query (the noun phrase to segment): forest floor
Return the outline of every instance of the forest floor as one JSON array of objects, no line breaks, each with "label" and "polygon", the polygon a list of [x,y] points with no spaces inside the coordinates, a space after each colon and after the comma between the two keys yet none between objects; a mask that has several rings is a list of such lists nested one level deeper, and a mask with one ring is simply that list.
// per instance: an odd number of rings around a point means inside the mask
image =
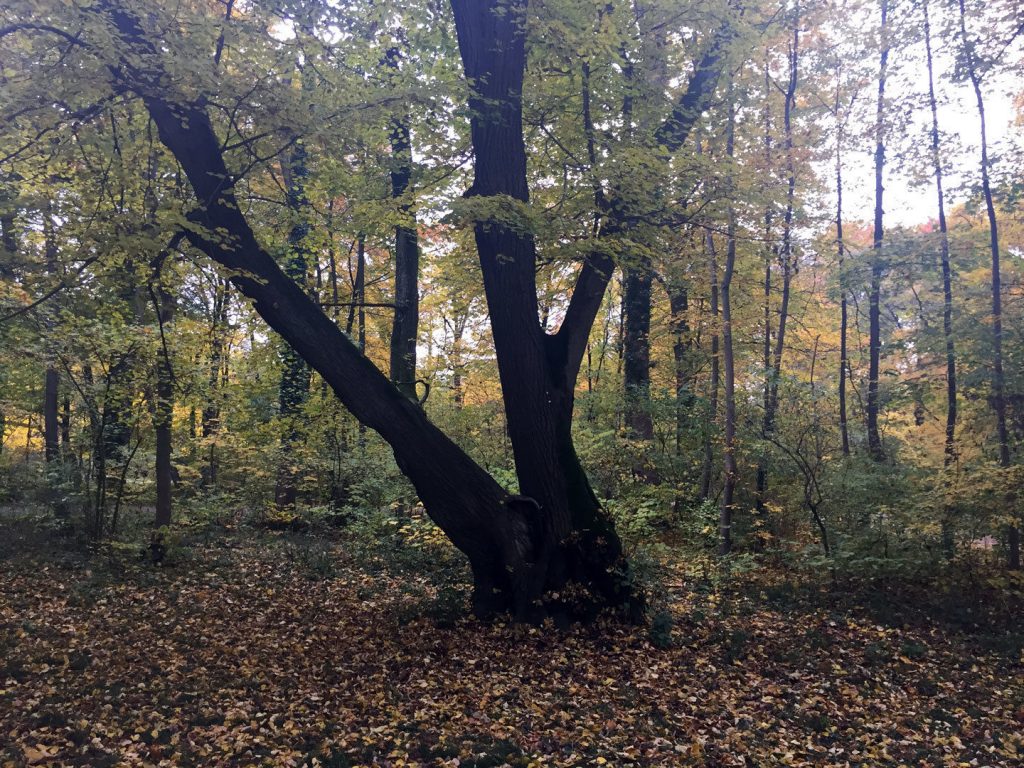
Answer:
[{"label": "forest floor", "polygon": [[484,624],[440,610],[409,582],[355,560],[340,542],[311,548],[297,537],[245,536],[236,533],[194,545],[187,559],[163,569],[116,551],[86,558],[66,551],[0,551],[0,765],[299,766],[736,766],[1024,765],[1024,664],[1019,647],[1010,649],[934,624],[882,624],[865,613],[794,604],[784,609],[756,592],[699,591],[682,582],[671,585],[672,641],[647,629],[608,622],[569,629]]}]

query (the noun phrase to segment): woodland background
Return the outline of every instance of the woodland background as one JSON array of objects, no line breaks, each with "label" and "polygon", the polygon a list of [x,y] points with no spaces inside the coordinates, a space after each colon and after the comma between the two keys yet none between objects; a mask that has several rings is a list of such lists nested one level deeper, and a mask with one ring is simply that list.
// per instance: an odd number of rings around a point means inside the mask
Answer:
[{"label": "woodland background", "polygon": [[[780,3],[562,0],[398,3],[208,0],[177,3],[8,1],[0,10],[0,630],[0,753],[5,765],[469,765],[1018,764],[1023,723],[1020,533],[1024,513],[1024,210],[1021,205],[1024,9],[1015,0],[814,0]],[[535,398],[534,372],[554,370],[559,329],[577,332],[579,373]],[[578,625],[575,588],[601,607],[633,607]],[[571,486],[564,499],[523,498],[553,478]],[[310,311],[350,341],[308,333]],[[556,414],[555,442],[530,428]],[[507,318],[524,307],[529,328],[518,334]],[[514,272],[534,297],[498,284]],[[559,467],[536,464],[553,443]],[[592,328],[576,315],[594,297]],[[536,335],[549,358],[526,354]]]}]

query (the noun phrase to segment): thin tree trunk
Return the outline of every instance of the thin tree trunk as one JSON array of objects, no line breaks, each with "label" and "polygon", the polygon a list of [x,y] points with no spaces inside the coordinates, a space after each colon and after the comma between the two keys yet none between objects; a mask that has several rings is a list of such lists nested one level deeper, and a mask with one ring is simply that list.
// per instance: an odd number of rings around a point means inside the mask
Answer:
[{"label": "thin tree trunk", "polygon": [[158,530],[171,524],[173,511],[172,491],[173,487],[173,434],[174,374],[167,334],[174,317],[176,306],[174,296],[167,290],[162,277],[162,270],[168,256],[184,237],[183,233],[177,237],[153,259],[149,292],[156,316],[160,342],[160,347],[155,368],[156,380],[153,416],[155,439],[155,458],[156,504],[154,526]]},{"label": "thin tree trunk", "polygon": [[225,355],[225,347],[231,282],[216,275],[214,281],[214,292],[210,334],[210,356],[208,362],[208,383],[207,398],[201,413],[201,433],[203,438],[209,440],[207,461],[207,465],[203,473],[204,484],[211,486],[217,483],[217,459],[215,437],[219,429],[220,417],[220,392],[222,360]]},{"label": "thin tree trunk", "polygon": [[[960,28],[968,74],[975,94],[980,124],[981,168],[982,190],[985,201],[990,236],[993,350],[992,355],[992,404],[996,416],[999,447],[999,466],[1007,470],[1011,465],[1007,421],[1005,389],[1005,377],[1003,367],[1003,342],[1000,250],[997,218],[990,182],[990,161],[988,150],[985,107],[974,44],[967,33],[965,0],[958,0]],[[1010,524],[1007,529],[1008,568],[1016,570],[1021,568],[1020,531],[1016,525]],[[1013,509],[1016,493],[1011,489],[1006,497],[1007,509]]]},{"label": "thin tree trunk", "polygon": [[625,423],[630,435],[633,439],[647,442],[653,439],[654,433],[653,421],[650,406],[650,345],[649,341],[651,316],[652,274],[650,263],[643,259],[640,265],[625,268],[624,281],[623,310],[624,314],[623,367],[625,403]]},{"label": "thin tree trunk", "polygon": [[[729,202],[727,214],[727,245],[725,266],[721,284],[724,411],[724,484],[720,510],[719,537],[719,552],[724,555],[731,552],[733,544],[732,529],[734,510],[734,496],[738,478],[738,470],[736,456],[736,439],[735,364],[733,344],[731,288],[736,256],[736,214],[732,196],[734,192],[730,168],[729,186]],[[726,153],[730,165],[734,155],[735,109],[733,98],[733,84],[730,79],[728,94],[728,118],[726,144]]]},{"label": "thin tree trunk", "polygon": [[[648,257],[631,253],[629,261],[623,266],[623,381],[625,425],[631,438],[643,442],[653,441],[654,431],[650,400],[650,334],[653,269]],[[622,70],[626,92],[622,107],[623,132],[628,136],[632,131],[633,95],[633,67],[627,58]],[[637,473],[649,480],[654,479],[647,466],[637,466]],[[623,229],[619,221],[613,226],[617,231]]]},{"label": "thin tree trunk", "polygon": [[[302,409],[308,398],[311,379],[311,370],[308,364],[292,346],[285,341],[282,346],[282,368],[279,386],[279,412],[283,428],[280,443],[282,454],[275,487],[275,503],[280,508],[292,507],[296,504],[298,470],[294,455],[295,447],[301,442],[303,431],[300,427]],[[308,244],[309,230],[309,204],[306,194],[308,171],[306,151],[303,144],[297,143],[284,167],[289,212],[294,219],[288,235],[289,251],[284,273],[301,288],[308,289],[310,266],[314,258]]]},{"label": "thin tree trunk", "polygon": [[[46,461],[51,464],[60,458],[59,431],[59,373],[53,361],[48,358],[46,368],[44,386],[43,419],[44,452]],[[56,278],[58,271],[58,249],[54,231],[51,206],[48,202],[43,213],[44,245],[47,273]],[[46,322],[47,333],[52,332],[52,323]]]},{"label": "thin tree trunk", "polygon": [[714,454],[712,438],[712,428],[718,417],[718,392],[720,385],[720,361],[719,300],[718,267],[716,249],[711,231],[705,233],[706,250],[709,262],[710,294],[710,312],[713,331],[711,337],[711,367],[709,387],[709,403],[703,438],[703,446],[704,458],[701,477],[701,499],[708,500],[712,494],[712,483],[714,464]]},{"label": "thin tree trunk", "polygon": [[845,123],[840,114],[841,104],[841,78],[837,72],[836,95],[834,109],[837,122],[836,155],[836,181],[837,197],[836,220],[836,236],[838,263],[838,275],[840,295],[840,363],[838,377],[839,418],[842,450],[844,456],[850,456],[847,399],[847,375],[849,368],[847,336],[848,338],[848,303],[845,267],[845,244],[843,230],[843,202],[842,151]]},{"label": "thin tree trunk", "polygon": [[[795,259],[792,241],[792,234],[796,184],[792,119],[798,80],[799,48],[799,5],[794,10],[795,15],[789,52],[789,76],[784,102],[784,142],[787,179],[787,193],[783,224],[783,234],[780,264],[782,272],[781,296],[777,331],[774,350],[769,360],[770,338],[768,318],[770,294],[770,264],[766,266],[765,291],[766,333],[765,337],[766,389],[762,427],[762,440],[770,441],[774,434],[779,391],[788,320],[792,278],[795,270]],[[755,500],[759,523],[767,525],[768,454],[766,448],[761,451],[757,470]]]},{"label": "thin tree trunk", "polygon": [[922,0],[929,88],[929,102],[932,120],[931,129],[931,142],[933,169],[935,174],[943,291],[943,328],[946,357],[946,389],[947,399],[944,456],[944,466],[947,495],[942,526],[943,549],[947,557],[952,557],[955,549],[952,525],[952,501],[951,497],[952,471],[956,460],[957,384],[955,342],[953,334],[953,308],[952,277],[943,184],[943,167],[940,149],[940,136],[937,113],[928,0]]},{"label": "thin tree trunk", "polygon": [[392,121],[390,139],[392,154],[392,165],[390,176],[392,197],[397,201],[402,222],[395,227],[395,307],[390,348],[390,372],[392,382],[409,398],[416,400],[416,366],[419,313],[418,279],[419,267],[419,251],[414,208],[411,201],[406,198],[410,195],[412,168],[411,135],[407,116]]},{"label": "thin tree trunk", "polygon": [[875,203],[869,303],[869,365],[866,413],[869,452],[876,461],[884,461],[885,455],[879,431],[879,390],[881,343],[880,305],[881,283],[884,269],[883,260],[884,219],[883,196],[884,192],[883,179],[885,160],[885,135],[884,124],[885,91],[889,53],[889,29],[888,22],[889,0],[881,0],[880,53],[875,129]]},{"label": "thin tree trunk", "polygon": [[673,349],[675,396],[675,455],[680,458],[683,452],[684,438],[688,417],[693,405],[693,392],[689,380],[687,368],[687,358],[690,347],[689,304],[686,284],[670,285],[668,291],[670,304],[671,322],[671,329],[673,336]]}]

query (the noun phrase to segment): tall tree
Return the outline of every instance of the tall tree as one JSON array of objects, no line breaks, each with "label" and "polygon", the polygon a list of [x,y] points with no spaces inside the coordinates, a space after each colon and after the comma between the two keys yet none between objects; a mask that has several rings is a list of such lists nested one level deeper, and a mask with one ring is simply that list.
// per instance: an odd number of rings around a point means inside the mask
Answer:
[{"label": "tall tree", "polygon": [[[301,437],[299,422],[303,407],[308,398],[311,376],[310,366],[292,346],[285,342],[281,349],[282,366],[279,388],[279,413],[283,423],[283,432],[281,437],[282,465],[279,469],[275,493],[275,501],[279,507],[289,507],[295,504],[297,492],[297,471],[292,454]],[[285,274],[299,286],[308,290],[309,274],[313,258],[308,241],[310,235],[309,210],[306,187],[309,172],[306,148],[299,140],[283,165],[289,212],[293,219],[288,235],[288,253],[286,259]]]},{"label": "tall tree", "polygon": [[[408,397],[416,399],[416,375],[419,314],[418,276],[419,272],[419,250],[415,209],[411,199],[413,160],[410,124],[407,113],[392,118],[390,127],[391,167],[389,172],[392,198],[397,202],[400,221],[395,225],[394,242],[395,286],[395,305],[390,347],[390,376],[393,383]],[[399,49],[390,48],[385,58],[392,69],[398,67]]]},{"label": "tall tree", "polygon": [[[107,72],[115,93],[140,99],[165,147],[180,164],[195,197],[186,236],[194,246],[226,270],[232,285],[250,300],[253,308],[329,385],[352,414],[391,445],[399,468],[411,481],[432,518],[470,559],[475,581],[474,604],[479,613],[511,610],[521,618],[573,610],[573,606],[637,605],[623,576],[622,548],[610,518],[597,501],[573,447],[571,426],[575,383],[591,329],[612,271],[607,248],[590,256],[582,266],[558,332],[546,333],[539,322],[534,239],[524,217],[529,199],[522,117],[522,91],[526,62],[524,2],[452,2],[460,55],[469,88],[470,130],[475,158],[474,181],[465,196],[465,210],[472,220],[497,357],[510,439],[522,496],[510,496],[365,357],[261,243],[238,196],[240,175],[229,169],[228,159],[244,155],[251,168],[250,143],[225,141],[214,126],[214,101],[178,81],[171,70],[176,56],[187,55],[190,69],[203,68],[204,88],[223,85],[223,67],[199,65],[195,37],[185,38],[179,24],[165,24],[161,9],[147,6],[144,14],[126,0],[104,0],[90,8],[86,24],[74,32],[28,29],[29,34],[53,34],[80,51],[83,67],[94,61]],[[655,135],[670,152],[681,147],[711,96],[731,34],[721,30],[711,35],[707,52]]]},{"label": "tall tree", "polygon": [[[953,300],[949,242],[943,182],[943,160],[941,152],[936,93],[935,88],[931,29],[928,0],[922,0],[922,7],[928,81],[928,93],[931,118],[931,157],[936,187],[940,258],[943,296],[943,330],[946,358],[946,414],[944,452],[944,465],[947,487],[951,482],[950,474],[956,459],[957,383],[955,342],[953,332]],[[947,499],[942,523],[944,548],[947,556],[952,556],[954,547],[951,523],[949,519],[951,500]]]},{"label": "tall tree", "polygon": [[[56,462],[60,455],[59,434],[59,386],[60,378],[54,359],[48,359],[45,372],[43,412],[43,429],[45,458],[48,463]],[[54,230],[51,205],[47,203],[43,215],[44,246],[47,272],[56,278],[58,271],[58,247]]]},{"label": "tall tree", "polygon": [[[967,29],[965,0],[958,0],[959,22],[962,44],[963,63],[974,92],[980,124],[980,172],[989,230],[989,243],[991,259],[992,331],[992,406],[996,416],[999,467],[1009,469],[1011,462],[1007,417],[1005,374],[1003,368],[1003,336],[1000,249],[998,224],[991,185],[985,105],[982,87],[982,74],[975,43]],[[1020,540],[1020,529],[1012,522],[1007,529],[1008,566],[1012,569],[1021,569]],[[1007,506],[1012,508],[1015,494],[1011,491],[1007,500]]]},{"label": "tall tree", "polygon": [[718,419],[718,401],[721,373],[719,301],[719,271],[717,255],[713,234],[709,230],[704,237],[705,249],[708,259],[709,281],[709,309],[712,331],[710,344],[711,368],[709,380],[708,411],[703,438],[703,460],[701,476],[701,498],[706,500],[711,497],[714,459],[711,427]]},{"label": "tall tree", "polygon": [[[730,182],[728,192],[730,196],[727,211],[726,257],[721,285],[723,383],[724,405],[724,485],[720,508],[719,539],[719,552],[724,555],[731,552],[733,544],[732,528],[734,513],[734,497],[738,479],[738,465],[736,457],[736,426],[737,422],[735,388],[736,381],[731,290],[736,258],[736,218],[735,205],[732,199],[733,186]],[[732,79],[729,83],[726,153],[729,162],[733,162],[735,139],[735,108]]]},{"label": "tall tree", "polygon": [[843,230],[843,179],[842,175],[843,161],[842,153],[845,134],[846,120],[841,114],[842,77],[840,65],[837,69],[836,92],[833,111],[836,119],[836,152],[835,173],[837,198],[836,211],[836,241],[838,276],[840,296],[840,362],[838,374],[838,400],[840,435],[843,455],[847,457],[850,453],[850,446],[848,430],[847,381],[850,368],[848,356],[848,291],[846,281],[845,244]]},{"label": "tall tree", "polygon": [[169,325],[173,321],[176,307],[175,299],[163,278],[163,269],[169,254],[184,237],[183,233],[174,237],[167,249],[162,250],[153,261],[152,272],[148,288],[156,316],[159,334],[160,349],[157,356],[155,398],[153,414],[155,445],[156,509],[154,524],[157,529],[171,524],[172,516],[173,466],[172,462],[173,442],[174,373],[168,341]]},{"label": "tall tree", "polygon": [[881,341],[881,286],[884,269],[884,210],[883,206],[885,154],[885,91],[890,49],[889,0],[880,0],[881,21],[879,31],[880,50],[874,135],[875,196],[870,288],[869,293],[869,364],[866,415],[869,451],[873,458],[880,461],[884,459],[885,455],[879,430],[879,397]]},{"label": "tall tree", "polygon": [[[761,430],[764,441],[771,441],[774,432],[778,402],[778,396],[789,315],[792,280],[797,265],[793,246],[793,220],[795,200],[796,174],[794,155],[793,120],[799,71],[799,43],[800,9],[797,4],[793,10],[794,16],[788,50],[788,77],[784,95],[784,109],[783,118],[785,163],[787,183],[781,251],[779,259],[782,279],[777,331],[774,350],[769,361],[768,354],[771,335],[766,314],[765,366],[765,403]],[[756,478],[756,502],[760,520],[765,520],[767,511],[768,459],[766,448],[760,456]],[[770,300],[770,281],[771,267],[770,262],[766,267],[765,289],[766,313]]]}]

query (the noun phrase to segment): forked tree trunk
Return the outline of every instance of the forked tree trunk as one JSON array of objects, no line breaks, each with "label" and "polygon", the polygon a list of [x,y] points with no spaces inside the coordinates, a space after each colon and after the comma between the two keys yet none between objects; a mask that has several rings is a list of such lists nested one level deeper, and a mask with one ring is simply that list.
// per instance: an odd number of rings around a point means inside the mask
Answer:
[{"label": "forked tree trunk", "polygon": [[[523,497],[511,497],[370,362],[296,283],[288,278],[258,241],[240,207],[211,121],[202,104],[173,98],[158,52],[136,17],[115,5],[105,5],[123,43],[134,55],[113,69],[115,84],[140,94],[165,146],[180,162],[202,207],[193,212],[192,243],[232,273],[232,283],[253,301],[254,309],[321,374],[352,414],[391,445],[400,470],[409,478],[432,518],[470,560],[475,579],[474,608],[482,614],[511,610],[521,618],[572,610],[572,606],[639,605],[621,576],[621,546],[611,521],[598,504],[576,455],[571,436],[574,385],[590,331],[610,275],[592,258],[582,269],[559,333],[548,335],[539,326],[533,237],[481,210],[475,229],[517,473]],[[471,130],[476,159],[475,181],[467,194],[514,210],[528,201],[521,96],[525,60],[522,3],[500,4],[453,0],[459,45],[471,91]],[[685,120],[674,110],[666,131],[685,138],[717,76],[721,52],[699,70],[680,107]],[[144,59],[145,70],[133,63]]]}]

